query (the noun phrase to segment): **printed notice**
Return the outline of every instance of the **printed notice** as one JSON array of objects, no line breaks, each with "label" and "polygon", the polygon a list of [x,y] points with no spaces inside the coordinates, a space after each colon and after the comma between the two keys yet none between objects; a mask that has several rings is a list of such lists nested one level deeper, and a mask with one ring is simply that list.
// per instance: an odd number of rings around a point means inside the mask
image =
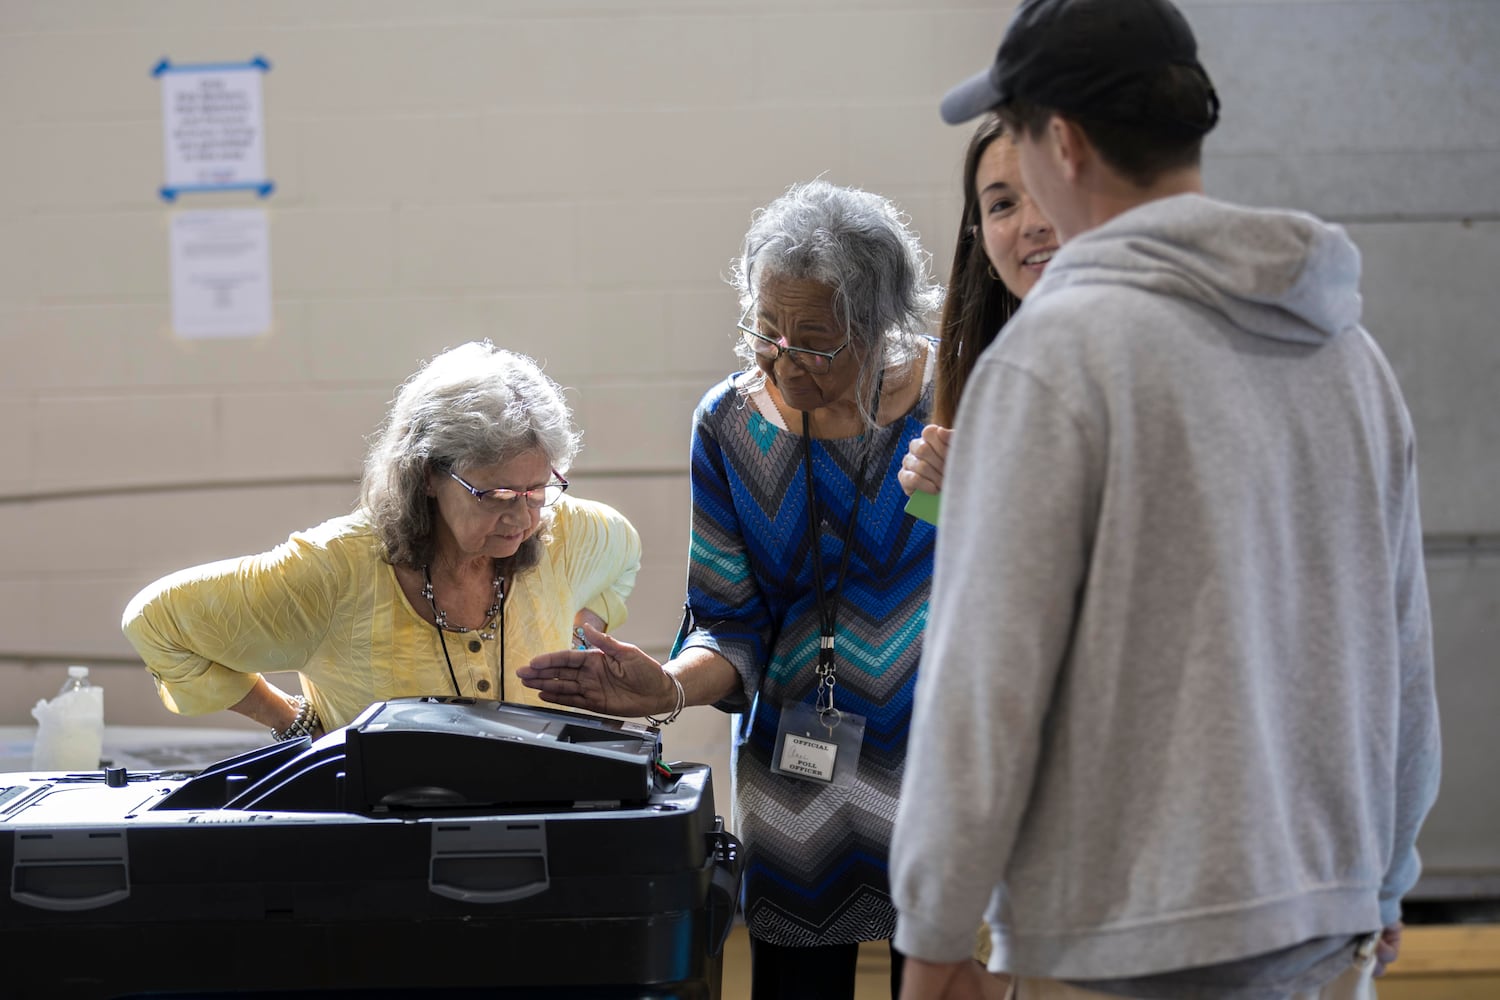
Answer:
[{"label": "printed notice", "polygon": [[223,210],[178,212],[171,219],[170,239],[173,325],[178,336],[195,338],[251,336],[269,332],[272,319],[267,215],[262,209],[229,209]]},{"label": "printed notice", "polygon": [[262,59],[243,64],[172,65],[164,60],[155,71],[161,81],[166,173],[161,195],[170,201],[183,192],[249,188],[268,195],[272,186],[266,177],[262,101],[262,78],[267,65]]}]

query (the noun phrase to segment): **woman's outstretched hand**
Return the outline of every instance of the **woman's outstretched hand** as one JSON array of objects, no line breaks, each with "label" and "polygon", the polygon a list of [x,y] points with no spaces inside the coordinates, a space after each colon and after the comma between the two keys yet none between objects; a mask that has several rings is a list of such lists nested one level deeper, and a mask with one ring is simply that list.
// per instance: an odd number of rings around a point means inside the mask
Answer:
[{"label": "woman's outstretched hand", "polygon": [[517,669],[517,676],[525,686],[538,691],[545,702],[599,713],[625,717],[665,714],[673,710],[677,690],[660,663],[633,645],[620,641],[586,623],[582,627],[591,648],[559,651],[538,656],[527,665]]},{"label": "woman's outstretched hand", "polygon": [[908,496],[918,491],[934,494],[941,493],[946,461],[953,429],[929,424],[923,430],[921,437],[912,440],[897,477],[900,485]]}]

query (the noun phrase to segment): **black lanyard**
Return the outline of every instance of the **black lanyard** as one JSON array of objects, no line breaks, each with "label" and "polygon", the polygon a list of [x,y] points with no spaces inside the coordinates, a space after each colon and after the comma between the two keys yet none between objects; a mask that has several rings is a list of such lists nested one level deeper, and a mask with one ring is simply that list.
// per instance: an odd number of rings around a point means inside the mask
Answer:
[{"label": "black lanyard", "polygon": [[[812,565],[820,631],[817,671],[820,679],[820,691],[825,682],[831,689],[835,668],[835,635],[840,598],[852,550],[852,538],[863,492],[868,487],[867,474],[870,457],[875,447],[873,440],[867,440],[861,461],[850,515],[845,527],[838,575],[831,596],[826,590],[824,570],[821,555],[821,523],[814,488],[814,476],[809,413],[803,410],[803,444]],[[873,413],[878,414],[884,371],[877,376]]]},{"label": "black lanyard", "polygon": [[[499,642],[499,700],[503,702],[505,698],[505,633],[504,629],[505,615],[506,581],[501,577],[498,581],[498,626],[497,630]],[[446,644],[444,629],[435,622],[442,650],[456,697],[463,697],[462,693]]]}]

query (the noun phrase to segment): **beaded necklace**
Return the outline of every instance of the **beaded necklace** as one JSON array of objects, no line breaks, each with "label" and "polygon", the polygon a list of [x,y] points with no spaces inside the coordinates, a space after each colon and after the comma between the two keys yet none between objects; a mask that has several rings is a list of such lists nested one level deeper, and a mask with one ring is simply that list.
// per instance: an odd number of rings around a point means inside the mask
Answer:
[{"label": "beaded necklace", "polygon": [[436,605],[428,564],[422,567],[424,581],[423,594],[431,608],[445,659],[456,696],[463,696],[446,644],[444,632],[464,633],[477,632],[481,639],[494,640],[498,633],[500,640],[499,674],[500,686],[500,700],[504,702],[505,676],[504,606],[505,600],[504,580],[497,565],[494,580],[495,600],[486,613],[486,623],[477,629],[447,624],[446,613]]},{"label": "beaded necklace", "polygon": [[497,566],[493,582],[494,600],[486,613],[486,623],[475,629],[463,626],[451,625],[447,622],[446,612],[438,608],[435,600],[433,586],[428,565],[424,564],[422,569],[424,582],[423,594],[433,612],[435,623],[439,629],[456,633],[466,633],[477,631],[481,639],[492,640],[496,638],[496,629],[504,601],[503,578]]}]

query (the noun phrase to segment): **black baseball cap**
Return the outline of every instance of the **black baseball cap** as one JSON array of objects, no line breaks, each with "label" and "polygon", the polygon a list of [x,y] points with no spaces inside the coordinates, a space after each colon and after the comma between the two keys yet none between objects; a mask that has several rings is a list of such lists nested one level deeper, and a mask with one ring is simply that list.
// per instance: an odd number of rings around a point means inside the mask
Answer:
[{"label": "black baseball cap", "polygon": [[[992,65],[950,90],[942,100],[941,115],[948,124],[958,124],[1017,99],[1045,108],[1082,115],[1094,113],[1111,119],[1174,126],[1174,130],[1205,135],[1217,121],[1219,102],[1198,59],[1195,37],[1181,12],[1168,0],[1024,0],[1010,21]],[[1137,101],[1118,102],[1121,92],[1173,65],[1194,68],[1207,84],[1208,102],[1200,121],[1151,122],[1151,109]]]}]

